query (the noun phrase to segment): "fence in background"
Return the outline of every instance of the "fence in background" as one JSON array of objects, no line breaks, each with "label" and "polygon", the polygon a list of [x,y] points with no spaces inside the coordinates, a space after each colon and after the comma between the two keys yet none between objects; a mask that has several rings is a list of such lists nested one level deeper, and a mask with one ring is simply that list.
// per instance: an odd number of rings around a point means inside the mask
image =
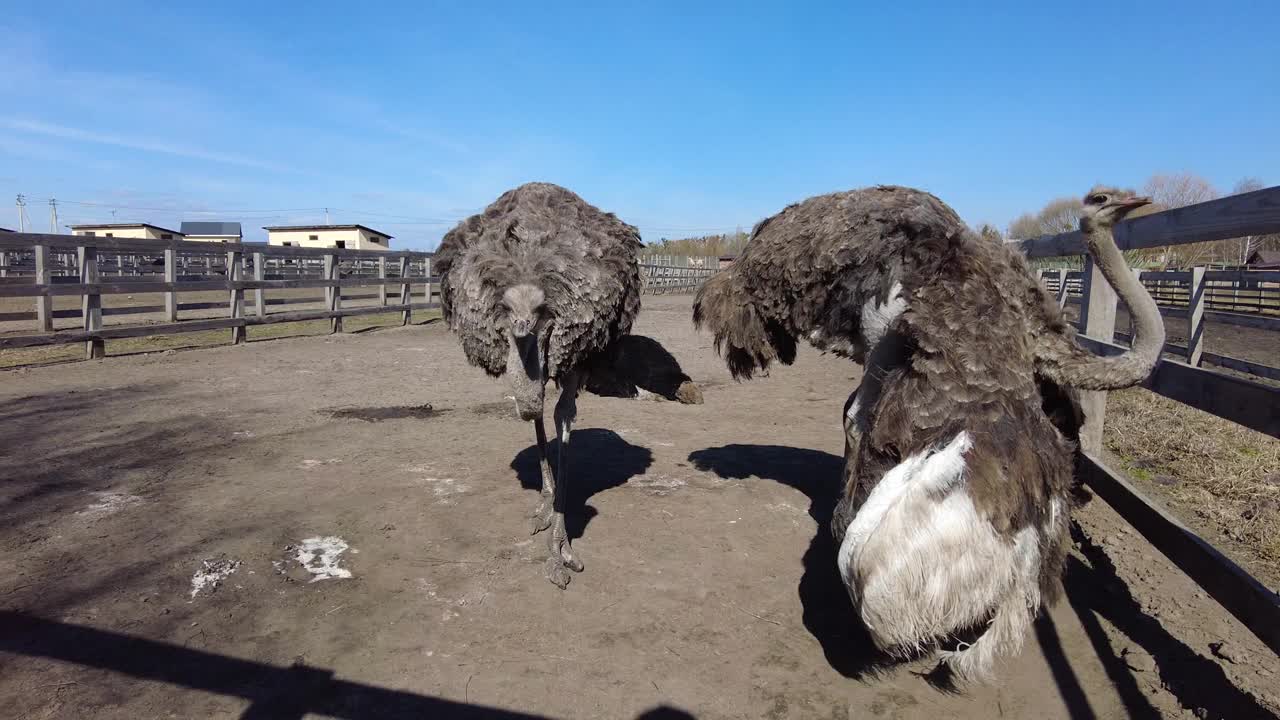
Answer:
[{"label": "fence in background", "polygon": [[[1085,482],[1164,554],[1276,652],[1280,653],[1280,597],[1135,489],[1128,479],[1101,462],[1105,393],[1085,393],[1086,421],[1082,430],[1080,471]],[[1144,284],[1155,283],[1159,295],[1165,283],[1186,283],[1186,291],[1167,293],[1161,311],[1176,309],[1179,296],[1185,299],[1181,310],[1188,319],[1189,343],[1182,355],[1191,362],[1162,359],[1143,386],[1153,392],[1276,438],[1280,436],[1280,388],[1196,366],[1210,356],[1202,351],[1201,342],[1210,281],[1245,282],[1241,276],[1223,278],[1218,272],[1197,268],[1185,273],[1141,273]],[[1280,232],[1280,186],[1128,220],[1115,228],[1116,242],[1123,251],[1210,241]],[[1124,353],[1125,347],[1115,344],[1117,297],[1087,254],[1082,272],[1051,271],[1053,280],[1046,284],[1064,306],[1073,284],[1079,283],[1081,344],[1102,355]],[[1078,231],[1017,242],[1029,259],[1086,255],[1082,234]],[[1269,274],[1249,276],[1270,283],[1278,278]],[[1255,317],[1273,330],[1272,317]]]},{"label": "fence in background", "polygon": [[[4,277],[0,279],[0,298],[33,298],[35,311],[6,313],[0,320],[34,319],[38,335],[0,335],[0,349],[84,342],[88,358],[103,357],[106,340],[222,329],[229,329],[232,344],[245,341],[248,326],[327,319],[333,332],[341,331],[343,317],[400,311],[402,324],[409,323],[413,310],[437,307],[431,296],[430,253],[289,247],[252,243],[222,243],[40,234],[7,233],[0,235],[0,256],[5,257]],[[162,297],[162,304],[105,309],[107,314],[162,313],[165,322],[123,327],[103,327],[103,296],[153,294]],[[226,307],[226,318],[181,320],[181,311]],[[321,289],[324,298],[267,297],[268,290]],[[182,293],[224,292],[225,302],[180,303]],[[323,310],[268,312],[268,305],[323,302]],[[54,311],[54,296],[80,296],[79,311]],[[79,315],[80,329],[54,332],[54,318]],[[374,304],[348,307],[343,300],[372,299]],[[346,288],[374,288],[376,292],[360,295],[343,292]],[[415,285],[422,287],[421,301],[414,302]],[[246,291],[252,293],[250,306],[246,307]],[[398,290],[393,302],[387,288]]]},{"label": "fence in background", "polygon": [[694,291],[708,278],[718,270],[718,258],[711,256],[686,256],[650,255],[640,257],[639,262],[644,293],[653,294],[685,293]]},{"label": "fence in background", "polygon": [[[1159,271],[1133,270],[1156,301],[1162,316],[1187,319],[1188,345],[1166,343],[1165,352],[1187,359],[1188,364],[1195,366],[1206,363],[1273,380],[1280,380],[1280,368],[1204,350],[1204,323],[1209,320],[1226,324],[1280,331],[1280,271],[1219,271],[1193,268],[1186,271]],[[1040,270],[1040,278],[1062,307],[1068,304],[1083,305],[1083,271],[1055,270]],[[1117,337],[1127,341],[1131,331],[1116,333]]]}]

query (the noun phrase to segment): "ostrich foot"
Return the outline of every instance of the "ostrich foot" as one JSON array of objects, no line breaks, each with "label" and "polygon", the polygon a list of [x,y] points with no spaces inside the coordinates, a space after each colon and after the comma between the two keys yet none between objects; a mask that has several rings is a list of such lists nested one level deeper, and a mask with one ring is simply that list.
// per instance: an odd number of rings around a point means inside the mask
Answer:
[{"label": "ostrich foot", "polygon": [[550,544],[550,553],[545,565],[546,576],[554,584],[564,590],[569,583],[572,576],[567,571],[581,572],[585,566],[570,544],[564,524],[564,518],[562,514],[555,514]]},{"label": "ostrich foot", "polygon": [[535,509],[531,517],[531,534],[536,534],[547,529],[551,526],[554,514],[553,496],[544,492],[538,505]]}]

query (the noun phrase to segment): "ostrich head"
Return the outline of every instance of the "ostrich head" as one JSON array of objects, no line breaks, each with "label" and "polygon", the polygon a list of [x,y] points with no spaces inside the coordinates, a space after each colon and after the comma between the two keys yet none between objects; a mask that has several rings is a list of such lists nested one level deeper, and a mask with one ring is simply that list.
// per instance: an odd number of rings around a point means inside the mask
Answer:
[{"label": "ostrich head", "polygon": [[1081,229],[1086,232],[1093,228],[1111,227],[1135,209],[1152,203],[1150,197],[1138,196],[1130,192],[1103,186],[1095,186],[1084,198],[1083,212],[1080,222]]},{"label": "ostrich head", "polygon": [[542,417],[546,378],[547,328],[549,324],[550,316],[545,304],[545,296],[542,290],[532,285],[522,283],[508,288],[503,295],[502,302],[508,314],[510,347],[507,366],[507,372],[511,380],[518,413],[522,420],[531,420]]}]

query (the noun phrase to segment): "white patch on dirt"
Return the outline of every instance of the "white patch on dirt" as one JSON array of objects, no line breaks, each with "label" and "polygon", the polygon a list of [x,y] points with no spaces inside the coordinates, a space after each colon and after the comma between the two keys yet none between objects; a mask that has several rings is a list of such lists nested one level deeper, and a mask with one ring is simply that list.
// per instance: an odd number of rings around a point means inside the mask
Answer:
[{"label": "white patch on dirt", "polygon": [[443,478],[425,477],[420,480],[431,487],[433,494],[438,498],[446,498],[452,495],[463,493],[470,489],[469,485],[452,478]]},{"label": "white patch on dirt", "polygon": [[352,577],[352,572],[340,566],[340,556],[350,548],[347,542],[336,536],[305,538],[295,549],[295,560],[314,577],[309,581],[313,583],[325,579],[347,579]]},{"label": "white patch on dirt", "polygon": [[401,467],[404,471],[421,475],[412,481],[417,485],[426,486],[437,499],[439,504],[452,504],[451,496],[467,492],[471,489],[469,484],[452,477],[439,477],[435,475],[437,471],[433,465],[407,465]]},{"label": "white patch on dirt", "polygon": [[222,581],[235,572],[242,565],[241,561],[222,557],[202,560],[201,566],[192,577],[190,598],[194,599],[200,592],[207,589],[211,593],[215,591]]},{"label": "white patch on dirt", "polygon": [[255,437],[255,433],[251,431],[234,431],[232,434],[233,437],[251,438]]},{"label": "white patch on dirt", "polygon": [[337,464],[341,462],[341,460],[336,458],[331,458],[326,460],[312,459],[305,459],[297,466],[301,469],[312,469],[323,466]]},{"label": "white patch on dirt", "polygon": [[91,517],[103,517],[142,503],[143,499],[138,496],[123,493],[105,492],[89,492],[97,501],[74,514]]},{"label": "white patch on dirt", "polygon": [[663,474],[646,474],[631,478],[627,485],[650,490],[655,495],[664,495],[686,486],[688,482],[684,479]]}]

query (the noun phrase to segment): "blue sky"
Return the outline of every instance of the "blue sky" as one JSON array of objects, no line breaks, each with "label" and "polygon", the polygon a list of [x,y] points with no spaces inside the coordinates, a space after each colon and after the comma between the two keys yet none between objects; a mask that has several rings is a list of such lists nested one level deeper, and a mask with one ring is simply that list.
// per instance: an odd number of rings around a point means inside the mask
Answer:
[{"label": "blue sky", "polygon": [[62,221],[241,220],[248,239],[263,240],[262,225],[320,221],[327,206],[333,221],[367,223],[397,236],[392,247],[431,248],[455,222],[523,181],[559,182],[641,228],[646,241],[743,228],[809,195],[879,183],[906,184],[935,192],[971,222],[1001,225],[1059,195],[1080,195],[1095,181],[1138,186],[1153,172],[1186,170],[1202,174],[1225,191],[1245,175],[1280,184],[1280,2],[1173,2],[990,4],[966,10],[957,3],[629,3],[606,9],[586,3],[208,3],[197,9],[110,3],[14,3],[0,17],[0,226],[15,226],[14,194],[25,193],[36,228],[47,228],[48,197],[60,199]]}]

